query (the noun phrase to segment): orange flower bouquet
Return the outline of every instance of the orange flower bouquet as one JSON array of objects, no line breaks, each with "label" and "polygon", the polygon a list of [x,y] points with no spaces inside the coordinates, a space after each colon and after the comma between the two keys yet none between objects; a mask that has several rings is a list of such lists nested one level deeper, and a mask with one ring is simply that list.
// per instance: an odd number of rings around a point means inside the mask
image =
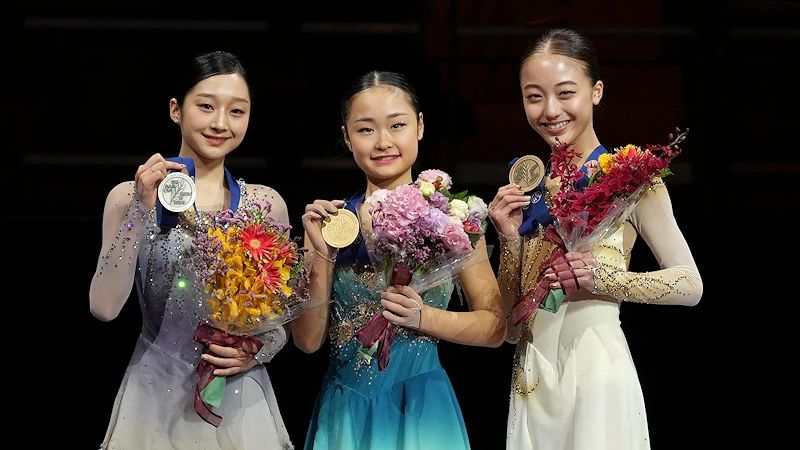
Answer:
[{"label": "orange flower bouquet", "polygon": [[[198,324],[193,338],[200,343],[237,347],[254,357],[264,344],[254,336],[291,321],[311,306],[308,290],[308,271],[304,262],[305,249],[297,245],[298,238],[290,237],[291,227],[277,222],[269,215],[271,205],[252,204],[239,207],[236,211],[226,210],[216,215],[200,217],[194,227],[193,254],[190,262],[198,281],[211,296],[196,304],[200,309],[198,316],[205,319]],[[196,370],[199,376],[195,394],[195,409],[204,420],[216,426],[221,423],[221,417],[211,411],[210,406],[220,407],[226,378],[213,376],[214,366],[202,359]]]}]

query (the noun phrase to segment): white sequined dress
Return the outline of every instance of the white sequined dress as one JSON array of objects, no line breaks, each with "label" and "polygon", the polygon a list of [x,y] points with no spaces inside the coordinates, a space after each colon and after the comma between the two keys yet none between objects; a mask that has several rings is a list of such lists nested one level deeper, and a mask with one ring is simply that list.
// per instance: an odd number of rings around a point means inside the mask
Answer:
[{"label": "white sequined dress", "polygon": [[[106,205],[130,205],[109,254],[100,260],[95,277],[104,277],[102,283],[114,283],[115,271],[125,271],[128,264],[136,264],[135,283],[143,318],[142,329],[112,408],[108,430],[99,448],[112,450],[151,449],[233,450],[268,449],[293,449],[278,408],[276,398],[265,365],[287,342],[285,327],[278,327],[256,337],[265,344],[256,358],[260,363],[245,373],[227,377],[226,391],[220,407],[213,410],[224,418],[218,428],[202,420],[192,407],[197,377],[195,370],[205,347],[193,340],[193,333],[199,320],[191,304],[207,295],[194,279],[184,259],[185,251],[192,241],[184,220],[175,228],[160,230],[155,223],[155,214],[145,212],[133,195],[133,182],[121,185],[110,194]],[[247,186],[239,179],[242,205],[253,199],[263,204],[278,195],[272,189],[257,185]]]}]

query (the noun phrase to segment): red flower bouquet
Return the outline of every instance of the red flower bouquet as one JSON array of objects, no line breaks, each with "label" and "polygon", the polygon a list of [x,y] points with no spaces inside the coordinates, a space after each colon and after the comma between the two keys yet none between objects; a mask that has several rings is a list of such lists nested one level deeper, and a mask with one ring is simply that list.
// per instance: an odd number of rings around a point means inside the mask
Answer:
[{"label": "red flower bouquet", "polygon": [[[684,141],[688,132],[677,129],[677,136],[669,135],[670,144],[664,145],[647,145],[643,148],[633,145],[627,145],[612,152],[601,154],[596,163],[589,167],[590,180],[583,190],[577,188],[577,181],[586,176],[576,165],[569,162],[573,158],[581,156],[572,149],[570,143],[559,143],[555,148],[552,159],[553,169],[552,177],[559,177],[561,189],[553,198],[554,207],[551,212],[556,221],[545,230],[545,239],[554,244],[555,248],[550,258],[551,264],[569,252],[579,252],[588,251],[615,232],[627,219],[639,201],[657,180],[672,173],[668,166],[681,151],[678,144]],[[563,288],[560,292],[552,291],[542,273],[536,286],[521,297],[512,310],[512,316],[515,326],[525,320],[537,307],[552,312],[557,311],[565,295]]]}]

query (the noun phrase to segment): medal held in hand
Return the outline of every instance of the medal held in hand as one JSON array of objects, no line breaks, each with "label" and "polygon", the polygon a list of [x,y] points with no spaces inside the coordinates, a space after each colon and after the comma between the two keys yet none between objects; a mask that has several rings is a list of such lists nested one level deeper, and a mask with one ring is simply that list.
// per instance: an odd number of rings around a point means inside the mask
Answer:
[{"label": "medal held in hand", "polygon": [[158,198],[162,206],[167,210],[178,213],[189,209],[195,202],[197,193],[195,184],[191,177],[181,172],[170,172],[161,182],[158,187]]},{"label": "medal held in hand", "polygon": [[335,213],[328,215],[322,224],[321,232],[324,239],[329,246],[336,248],[342,248],[346,247],[355,241],[359,233],[359,225],[357,216],[347,209],[341,208]]},{"label": "medal held in hand", "polygon": [[518,184],[523,192],[527,192],[533,189],[539,185],[545,173],[544,165],[541,159],[533,155],[525,155],[514,162],[509,172],[509,183]]}]

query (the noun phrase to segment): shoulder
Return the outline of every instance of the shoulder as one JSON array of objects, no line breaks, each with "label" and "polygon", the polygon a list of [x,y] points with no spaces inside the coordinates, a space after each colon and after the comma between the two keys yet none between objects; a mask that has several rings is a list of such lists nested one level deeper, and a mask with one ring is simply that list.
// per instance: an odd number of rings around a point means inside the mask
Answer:
[{"label": "shoulder", "polygon": [[123,202],[127,203],[134,198],[135,194],[135,181],[126,181],[118,184],[112,188],[109,192],[107,196],[107,202],[112,202],[114,203]]},{"label": "shoulder", "polygon": [[285,205],[285,202],[283,198],[277,190],[271,187],[259,184],[246,184],[247,192],[249,198],[255,201],[259,201],[261,202],[266,201],[274,206]]}]

